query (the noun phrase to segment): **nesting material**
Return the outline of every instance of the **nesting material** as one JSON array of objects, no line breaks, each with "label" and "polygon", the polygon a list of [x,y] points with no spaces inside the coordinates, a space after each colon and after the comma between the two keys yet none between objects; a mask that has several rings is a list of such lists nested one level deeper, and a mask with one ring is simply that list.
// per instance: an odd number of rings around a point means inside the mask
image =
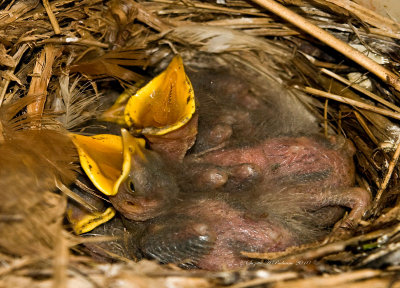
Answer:
[{"label": "nesting material", "polygon": [[[269,284],[273,287],[332,286],[339,287],[386,286],[394,283],[399,262],[398,251],[399,215],[398,199],[399,118],[398,42],[400,30],[400,24],[352,1],[321,0],[313,1],[291,0],[269,1],[175,1],[165,0],[143,1],[104,1],[96,0],[74,1],[4,1],[0,3],[0,64],[2,68],[0,83],[1,153],[1,188],[2,203],[0,207],[0,287],[107,287],[111,286],[210,287],[217,285],[244,287]],[[306,117],[315,120],[314,125],[325,135],[339,134],[353,142],[356,148],[355,160],[357,185],[372,193],[373,203],[351,237],[331,243],[314,243],[277,252],[242,254],[263,263],[252,271],[244,268],[232,272],[189,271],[145,261],[137,263],[112,254],[108,257],[117,263],[104,264],[84,253],[78,243],[105,241],[110,238],[85,239],[74,236],[69,225],[64,222],[66,195],[73,195],[68,185],[73,179],[77,154],[62,129],[85,133],[88,120],[96,118],[112,105],[111,92],[118,94],[126,88],[136,91],[149,76],[160,73],[176,53],[181,54],[185,65],[202,68],[227,66],[235,73],[269,88],[272,82],[277,91],[285,90],[292,104],[303,105],[309,112]],[[347,44],[364,46],[382,61],[378,66],[359,53],[348,52]],[[364,74],[372,84],[370,92],[346,76],[353,72]],[[282,18],[282,9],[278,2],[300,17],[288,22]],[[314,38],[316,32],[315,25],[341,41]],[[85,191],[96,194],[92,188],[78,181]],[[304,122],[293,121],[296,126]]]}]

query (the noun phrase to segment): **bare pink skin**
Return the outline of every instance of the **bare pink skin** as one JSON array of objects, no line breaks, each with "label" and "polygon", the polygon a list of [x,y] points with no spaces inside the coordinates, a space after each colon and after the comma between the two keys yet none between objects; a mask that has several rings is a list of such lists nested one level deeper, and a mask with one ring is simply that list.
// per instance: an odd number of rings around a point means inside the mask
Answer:
[{"label": "bare pink skin", "polygon": [[[350,186],[354,184],[354,164],[352,158],[354,149],[350,143],[346,141],[337,147],[328,147],[319,140],[309,137],[284,137],[268,139],[253,147],[245,147],[229,149],[222,149],[210,152],[198,158],[192,158],[191,160],[197,163],[211,163],[220,166],[228,167],[243,164],[252,164],[263,172],[263,180],[274,179],[278,179],[298,173],[306,174],[328,169],[330,170],[330,175],[326,180],[329,185]],[[337,141],[333,137],[331,141]],[[318,187],[322,184],[318,182]]]},{"label": "bare pink skin", "polygon": [[[177,189],[170,183],[174,181],[157,162],[160,158],[153,155],[152,168],[143,166],[140,162],[135,163],[136,171],[142,167],[146,173],[132,175],[137,190],[133,193],[128,193],[122,189],[112,200],[115,207],[128,218],[135,221],[143,221],[144,232],[139,238],[139,248],[145,256],[157,259],[163,263],[184,263],[188,261],[197,267],[208,270],[236,269],[252,262],[241,255],[241,251],[260,252],[281,251],[291,246],[318,240],[327,235],[326,228],[332,226],[342,218],[346,207],[350,213],[334,227],[336,231],[350,231],[362,217],[370,202],[370,195],[363,189],[354,187],[354,165],[352,159],[354,149],[351,144],[343,139],[334,137],[329,141],[314,137],[284,137],[267,139],[254,146],[243,148],[220,149],[192,158],[185,160],[185,167],[189,167],[190,187],[180,187],[183,191],[171,193]],[[151,199],[152,195],[160,195],[147,212],[145,202]],[[143,211],[128,213],[123,213],[136,207],[143,207]],[[163,185],[155,185],[155,178],[162,179]],[[249,186],[242,187],[245,182],[250,182]],[[258,180],[252,183],[252,177]],[[169,201],[161,200],[170,197]]]},{"label": "bare pink skin", "polygon": [[246,212],[231,208],[226,202],[207,200],[201,203],[203,206],[196,206],[189,209],[190,215],[200,217],[204,223],[209,223],[211,224],[216,237],[213,249],[202,257],[195,265],[207,270],[229,270],[251,264],[251,261],[241,255],[240,251],[256,251],[260,252],[265,251],[279,251],[287,247],[299,244],[294,236],[278,222],[273,223],[267,218],[254,218],[246,217]]},{"label": "bare pink skin", "polygon": [[[195,205],[185,208],[186,216],[199,218],[217,236],[212,250],[197,261],[196,265],[200,268],[210,270],[234,269],[251,263],[240,255],[240,251],[270,252],[283,250],[288,247],[302,243],[301,238],[305,231],[295,232],[281,222],[280,218],[261,216],[264,210],[267,216],[269,212],[274,216],[289,212],[274,206],[285,205],[300,213],[308,211],[305,215],[314,221],[305,225],[328,227],[336,223],[344,215],[344,208],[350,209],[348,216],[335,225],[335,233],[342,234],[351,230],[361,218],[368,207],[371,200],[368,192],[361,188],[354,187],[354,164],[352,158],[355,149],[350,142],[338,137],[331,137],[330,142],[312,137],[284,137],[264,140],[259,144],[252,147],[221,149],[187,160],[195,164],[213,164],[207,169],[203,169],[206,176],[218,167],[219,174],[225,169],[230,178],[236,177],[239,172],[241,181],[246,181],[243,165],[251,165],[260,179],[255,190],[251,192],[246,190],[238,193],[247,193],[239,200],[247,205],[244,210],[233,208],[224,202],[206,198]],[[211,187],[214,181],[212,177],[199,177],[203,182],[199,184],[203,187]],[[215,187],[221,186],[221,180],[217,179]],[[317,240],[323,234],[319,234],[313,238]],[[232,242],[243,243],[240,245],[233,245]],[[230,183],[227,178],[225,184]],[[252,177],[251,172],[248,177]]]},{"label": "bare pink skin", "polygon": [[[243,256],[241,252],[268,252],[281,251],[291,246],[323,239],[333,226],[336,232],[351,231],[363,215],[370,202],[370,195],[364,189],[353,187],[355,175],[353,157],[355,150],[350,142],[341,137],[276,137],[276,135],[299,135],[303,130],[291,132],[289,119],[294,121],[292,112],[289,117],[281,117],[280,105],[272,105],[251,93],[249,84],[235,76],[224,73],[217,75],[211,73],[199,74],[195,72],[197,78],[210,80],[205,87],[194,87],[198,100],[199,130],[197,136],[197,117],[179,130],[163,136],[148,136],[152,151],[147,150],[147,162],[133,156],[130,176],[121,187],[117,195],[109,198],[113,205],[127,220],[118,224],[118,232],[109,223],[104,226],[122,239],[118,246],[124,247],[123,256],[134,258],[148,257],[164,263],[174,263],[209,270],[235,269],[251,264],[251,260]],[[185,154],[193,143],[196,135],[196,142],[189,154]],[[347,209],[348,215],[338,223]],[[132,240],[130,245],[126,245],[126,238]],[[127,230],[133,235],[125,236]]]},{"label": "bare pink skin", "polygon": [[172,262],[178,264],[191,263],[200,268],[208,270],[216,270],[233,269],[252,264],[250,260],[241,255],[241,251],[256,251],[260,252],[267,251],[278,251],[301,243],[296,234],[279,221],[274,221],[274,217],[254,215],[245,209],[234,207],[225,201],[211,198],[199,198],[190,200],[177,206],[168,214],[150,221],[147,231],[141,239],[141,248],[144,254],[155,258],[164,263]]},{"label": "bare pink skin", "polygon": [[[174,263],[209,270],[235,269],[253,263],[240,252],[271,252],[284,250],[288,247],[322,239],[334,225],[335,232],[351,231],[363,215],[370,202],[370,195],[363,189],[354,187],[355,173],[353,158],[355,150],[350,142],[341,137],[322,138],[317,136],[301,137],[274,137],[292,131],[283,127],[292,123],[276,122],[275,118],[293,120],[292,115],[286,118],[273,106],[252,94],[249,85],[231,75],[222,74],[216,81],[215,75],[207,74],[196,76],[211,81],[206,87],[195,87],[199,103],[199,129],[195,144],[187,156],[183,157],[191,145],[193,138],[189,137],[184,146],[178,141],[182,135],[177,132],[177,139],[149,138],[152,149],[160,153],[164,160],[183,162],[176,164],[168,162],[162,170],[159,157],[153,156],[152,161],[147,163],[134,162],[130,179],[136,188],[132,192],[122,189],[111,200],[114,206],[126,217],[142,227],[131,231],[142,231],[135,239],[138,256],[156,259],[163,263]],[[338,223],[343,216],[347,208],[348,215]],[[177,185],[171,185],[177,177]]]}]

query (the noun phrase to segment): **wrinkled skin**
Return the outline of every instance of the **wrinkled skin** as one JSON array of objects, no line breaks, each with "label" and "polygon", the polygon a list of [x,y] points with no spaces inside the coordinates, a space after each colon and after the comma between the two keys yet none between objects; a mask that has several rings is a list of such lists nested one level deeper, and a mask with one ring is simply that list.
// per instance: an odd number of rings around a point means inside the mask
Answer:
[{"label": "wrinkled skin", "polygon": [[[151,166],[145,165],[139,161],[133,164],[139,172],[143,168],[146,173],[140,172],[132,175],[127,181],[132,181],[137,189],[137,194],[130,192],[123,186],[117,195],[111,198],[112,203],[125,217],[136,222],[141,220],[143,232],[136,236],[135,257],[143,256],[157,259],[163,263],[178,263],[185,267],[195,266],[204,269],[213,270],[237,268],[250,263],[247,259],[241,256],[240,251],[253,251],[262,252],[283,250],[288,247],[319,239],[327,235],[327,228],[333,226],[343,215],[346,208],[350,211],[347,217],[339,224],[337,229],[349,230],[361,218],[370,201],[368,193],[360,188],[352,188],[354,180],[354,169],[352,160],[353,148],[348,142],[338,138],[332,138],[331,142],[315,137],[302,137],[294,138],[284,137],[268,139],[253,147],[215,150],[199,157],[190,158],[181,166],[168,168],[161,157],[155,157],[154,152],[148,150]],[[187,183],[188,178],[203,180],[198,182],[192,180],[191,185],[181,184],[179,188],[170,172],[181,168],[182,183]],[[223,185],[218,177],[198,177],[215,170],[228,174]],[[160,186],[153,183],[165,183]],[[169,197],[157,196],[165,194]],[[193,170],[197,176],[192,176]],[[146,212],[144,207],[150,207]]]},{"label": "wrinkled skin", "polygon": [[318,136],[308,137],[280,137],[268,139],[254,146],[226,149],[219,149],[200,156],[195,155],[187,158],[187,163],[197,166],[208,164],[207,168],[200,169],[201,172],[193,172],[198,174],[205,173],[209,179],[209,185],[213,183],[214,177],[207,175],[211,169],[218,170],[218,174],[226,173],[226,182],[229,177],[236,179],[241,179],[242,182],[252,180],[252,178],[264,181],[271,181],[290,184],[300,184],[303,182],[318,181],[318,187],[342,186],[346,187],[354,185],[354,166],[352,158],[355,151],[351,143],[340,137],[331,137],[330,142]]},{"label": "wrinkled skin", "polygon": [[279,251],[288,246],[299,244],[294,233],[287,228],[284,224],[269,217],[254,217],[241,207],[236,207],[217,197],[204,198],[188,201],[174,209],[163,218],[157,218],[153,220],[141,238],[140,244],[144,255],[154,258],[163,263],[178,263],[185,267],[195,266],[203,269],[212,270],[231,269],[252,263],[239,255],[241,251]]},{"label": "wrinkled skin", "polygon": [[[248,265],[250,261],[241,255],[240,251],[264,252],[281,251],[288,247],[322,239],[327,236],[333,225],[335,234],[340,235],[350,232],[362,217],[370,202],[370,196],[366,190],[354,187],[355,174],[353,160],[354,148],[350,142],[341,137],[299,136],[304,133],[289,133],[284,120],[276,124],[274,119],[279,111],[250,94],[247,87],[235,78],[223,76],[211,83],[215,89],[209,92],[192,80],[195,91],[199,91],[199,131],[195,145],[181,163],[173,163],[169,158],[147,150],[149,161],[144,163],[133,156],[131,175],[121,187],[117,195],[110,198],[113,205],[125,217],[124,224],[128,231],[136,231],[130,236],[130,245],[126,245],[124,255],[129,254],[133,258],[147,257],[156,259],[163,263],[177,263],[184,267],[195,267],[211,270],[232,269]],[[340,221],[346,211],[350,213]]]}]

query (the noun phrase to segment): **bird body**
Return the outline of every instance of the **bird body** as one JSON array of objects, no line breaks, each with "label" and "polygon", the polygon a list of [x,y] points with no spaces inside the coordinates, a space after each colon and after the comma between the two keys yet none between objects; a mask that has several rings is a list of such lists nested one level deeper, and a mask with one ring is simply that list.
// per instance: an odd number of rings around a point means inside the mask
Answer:
[{"label": "bird body", "polygon": [[[352,187],[354,179],[354,167],[351,159],[353,151],[346,141],[340,147],[326,140],[302,137],[292,138],[270,138],[254,147],[225,149],[213,151],[203,156],[201,162],[190,159],[181,163],[169,163],[154,151],[143,150],[144,157],[132,157],[132,169],[126,183],[130,183],[131,187],[123,185],[117,194],[110,198],[114,206],[128,221],[141,222],[143,232],[135,235],[135,251],[140,251],[139,255],[156,259],[163,263],[178,263],[185,267],[194,266],[205,269],[214,270],[237,268],[250,263],[241,255],[241,251],[254,252],[279,251],[291,246],[318,240],[327,235],[329,230],[343,215],[346,209],[352,209],[348,217],[350,226],[361,218],[363,209],[369,204],[369,197],[364,190]],[[204,189],[208,183],[196,183],[191,173],[196,165],[203,167],[206,162],[209,166],[203,172],[212,167],[224,169],[245,163],[255,165],[261,173],[257,178],[243,178],[239,181],[230,174],[225,184],[215,189]],[[260,150],[266,155],[270,155],[271,160],[266,156],[259,157]]]},{"label": "bird body", "polygon": [[[124,144],[124,164],[117,188],[110,196],[110,201],[121,216],[120,225],[127,227],[130,241],[122,243],[124,254],[136,259],[142,257],[154,258],[163,263],[175,263],[185,267],[195,267],[212,270],[240,268],[251,263],[241,255],[242,251],[254,252],[281,251],[291,246],[322,239],[333,225],[337,231],[347,230],[355,225],[361,218],[370,201],[370,195],[363,189],[353,187],[355,175],[353,159],[354,148],[349,141],[339,136],[327,138],[316,135],[315,123],[304,118],[304,111],[295,105],[286,105],[292,100],[264,90],[264,94],[253,91],[247,82],[225,69],[218,71],[200,69],[189,74],[196,96],[196,122],[189,121],[176,132],[178,142],[146,135],[149,148],[142,145],[131,149]],[[135,143],[134,137],[123,131],[123,143]],[[197,139],[191,149],[192,140],[180,141],[179,137],[185,137],[185,133]],[[95,229],[106,233],[111,224],[107,223]],[[344,214],[347,209],[348,214],[339,224],[335,224]],[[188,144],[182,149],[182,142]]]}]

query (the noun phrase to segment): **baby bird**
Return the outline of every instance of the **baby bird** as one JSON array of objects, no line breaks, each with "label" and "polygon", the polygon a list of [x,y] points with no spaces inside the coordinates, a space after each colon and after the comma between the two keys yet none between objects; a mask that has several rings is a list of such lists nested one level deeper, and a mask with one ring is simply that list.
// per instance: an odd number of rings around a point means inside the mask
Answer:
[{"label": "baby bird", "polygon": [[[299,137],[297,138],[274,138],[266,140],[262,143],[239,151],[236,149],[211,152],[203,157],[202,162],[168,163],[157,153],[144,148],[131,158],[132,169],[125,181],[121,184],[118,193],[109,198],[113,205],[126,219],[126,225],[136,225],[136,231],[142,231],[133,235],[135,244],[132,253],[135,258],[143,256],[156,259],[163,263],[177,263],[184,267],[196,267],[210,270],[231,269],[241,267],[250,263],[247,259],[241,256],[241,251],[255,252],[279,251],[288,247],[320,239],[328,233],[327,228],[333,226],[343,215],[346,207],[351,212],[340,227],[344,229],[351,227],[360,219],[370,200],[367,192],[359,188],[352,188],[354,177],[354,169],[351,158],[354,150],[350,150],[347,142],[333,144],[323,139]],[[246,163],[254,165],[261,172],[257,180],[244,178],[240,181],[225,184],[219,189],[204,190],[202,186],[195,183],[186,184],[193,178],[187,167],[205,164],[216,165],[222,169]],[[259,157],[260,150],[265,154]],[[241,185],[249,181],[250,185]],[[228,157],[230,153],[236,157]]]},{"label": "baby bird", "polygon": [[199,69],[188,67],[187,72],[191,80],[195,93],[198,106],[197,112],[199,116],[198,125],[198,135],[194,146],[189,154],[200,153],[209,149],[225,147],[241,147],[259,142],[271,137],[292,136],[318,133],[318,127],[307,111],[295,98],[290,96],[282,90],[271,85],[266,91],[264,87],[258,87],[259,83],[250,79],[241,77],[227,68],[211,69]]},{"label": "baby bird", "polygon": [[[164,263],[175,263],[183,267],[194,267],[211,270],[234,269],[251,263],[240,252],[264,252],[281,251],[291,246],[322,239],[334,224],[336,232],[348,232],[360,220],[370,201],[370,195],[363,189],[354,187],[354,164],[352,158],[355,151],[350,142],[340,137],[325,138],[305,133],[314,123],[302,119],[304,112],[293,106],[287,107],[284,100],[279,100],[280,95],[265,97],[253,94],[247,83],[228,71],[196,71],[191,78],[198,102],[198,134],[194,145],[183,159],[178,161],[168,155],[168,150],[161,149],[157,152],[141,146],[131,150],[124,148],[124,154],[129,153],[128,169],[124,166],[118,189],[109,196],[111,203],[122,216],[118,225],[123,225],[129,232],[129,241],[120,242],[125,255],[135,259],[143,257],[152,258]],[[103,233],[114,226],[107,222],[101,229]],[[133,136],[123,132],[124,141]],[[348,215],[336,224],[343,216],[347,209]]]},{"label": "baby bird", "polygon": [[[177,199],[179,191],[179,188],[170,169],[162,159],[160,155],[155,151],[149,150],[142,146],[137,145],[135,151],[131,156],[129,175],[120,183],[117,194],[109,198],[114,207],[123,214],[126,218],[136,221],[143,221],[157,217],[164,213],[172,206]],[[123,137],[130,138],[135,141],[131,135],[125,129]]]}]

